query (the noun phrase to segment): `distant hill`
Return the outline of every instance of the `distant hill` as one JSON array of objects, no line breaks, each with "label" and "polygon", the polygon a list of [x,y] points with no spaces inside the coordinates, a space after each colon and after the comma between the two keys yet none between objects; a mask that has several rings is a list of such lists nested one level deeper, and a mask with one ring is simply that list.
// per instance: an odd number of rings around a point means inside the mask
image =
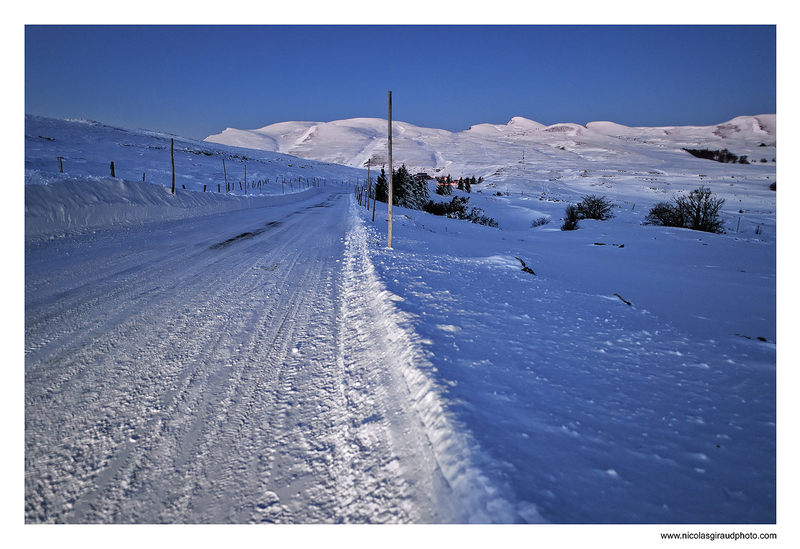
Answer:
[{"label": "distant hill", "polygon": [[[564,123],[547,126],[521,117],[514,117],[505,125],[477,124],[462,132],[420,127],[401,121],[393,121],[393,162],[405,165],[411,170],[440,174],[497,175],[512,165],[520,163],[545,163],[553,169],[594,167],[601,161],[608,168],[618,161],[626,167],[657,168],[666,162],[671,164],[688,154],[682,149],[728,150],[734,154],[755,160],[775,158],[776,134],[776,114],[738,117],[726,122],[709,126],[630,127],[607,121],[592,122],[585,125]],[[369,159],[373,167],[387,164],[387,120],[372,118],[354,118],[329,122],[283,122],[252,130],[230,128],[206,138],[208,142],[282,153],[304,158],[362,168]]]}]

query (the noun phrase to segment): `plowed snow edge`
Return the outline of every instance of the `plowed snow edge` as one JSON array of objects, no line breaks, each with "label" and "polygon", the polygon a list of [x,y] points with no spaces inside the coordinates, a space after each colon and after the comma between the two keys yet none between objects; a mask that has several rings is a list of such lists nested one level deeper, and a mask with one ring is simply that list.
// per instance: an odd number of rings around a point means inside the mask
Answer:
[{"label": "plowed snow edge", "polygon": [[[395,394],[407,396],[413,414],[401,420],[399,412],[391,422],[393,451],[411,457],[416,469],[410,476],[407,470],[404,476],[411,478],[429,493],[433,514],[428,519],[436,522],[487,523],[545,522],[536,511],[526,507],[524,519],[476,464],[480,450],[470,436],[449,412],[443,390],[430,373],[431,364],[425,357],[425,352],[405,313],[395,307],[394,302],[403,299],[388,291],[378,276],[369,256],[370,241],[374,238],[356,211],[357,206],[353,200],[351,204],[352,223],[347,235],[344,272],[343,315],[349,347],[357,352],[352,356],[350,368],[383,372],[391,378],[383,381],[395,384]],[[425,522],[427,517],[417,517]],[[420,438],[426,442],[420,446]],[[401,459],[400,464],[410,461]],[[406,407],[400,402],[400,409]]]}]

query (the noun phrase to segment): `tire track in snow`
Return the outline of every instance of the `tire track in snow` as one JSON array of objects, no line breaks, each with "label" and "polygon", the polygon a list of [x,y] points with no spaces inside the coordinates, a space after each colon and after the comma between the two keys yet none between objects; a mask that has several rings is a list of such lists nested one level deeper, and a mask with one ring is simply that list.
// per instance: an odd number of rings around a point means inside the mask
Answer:
[{"label": "tire track in snow", "polygon": [[[64,394],[77,400],[79,413],[74,415],[67,424],[82,422],[92,424],[84,418],[94,413],[96,421],[107,422],[109,413],[91,409],[98,400],[110,401],[104,404],[127,422],[135,424],[139,416],[148,414],[148,410],[140,410],[142,414],[130,412],[135,402],[142,398],[150,404],[149,411],[175,416],[185,411],[180,409],[190,394],[208,385],[204,380],[212,374],[212,369],[221,367],[216,362],[218,351],[223,350],[223,357],[232,353],[233,339],[240,335],[230,329],[231,313],[214,316],[223,318],[222,322],[210,318],[211,312],[223,310],[227,303],[241,298],[238,294],[247,278],[252,276],[250,268],[254,258],[238,266],[240,273],[229,278],[229,284],[216,292],[198,294],[198,287],[187,283],[190,278],[188,270],[174,263],[170,266],[179,273],[170,291],[161,295],[163,302],[156,308],[162,312],[155,314],[141,299],[131,307],[133,320],[127,319],[122,327],[114,325],[113,319],[119,315],[107,315],[105,322],[99,322],[100,327],[87,337],[80,333],[68,338],[72,346],[82,350],[58,358],[66,367],[70,388]],[[105,487],[128,456],[131,447],[128,442],[118,441],[118,452],[114,460],[95,481],[96,490],[80,499],[91,504],[93,495]],[[118,382],[126,391],[116,391],[111,384],[96,380],[101,369],[116,376]],[[80,402],[80,394],[90,385],[98,396],[92,403]],[[27,375],[29,401],[33,400],[40,381]],[[84,510],[79,506],[72,517],[81,520]],[[119,307],[119,299],[111,295],[110,308]],[[134,435],[141,440],[147,430],[147,425]],[[74,374],[81,370],[90,370],[85,379]],[[124,279],[117,282],[123,288],[130,286],[130,281]],[[28,360],[28,372],[35,370],[36,364]],[[228,257],[230,270],[237,257]],[[66,311],[80,317],[83,311]],[[158,272],[157,277],[169,277],[168,273]],[[164,420],[160,417],[157,422],[163,430]],[[110,347],[106,341],[110,339],[118,342]],[[127,390],[135,394],[135,398],[126,395]],[[27,432],[39,431],[31,426]],[[212,270],[207,266],[200,272]],[[28,408],[37,407],[33,401]],[[140,345],[143,338],[147,345]],[[198,260],[192,263],[197,268]],[[160,330],[156,326],[166,326]]]},{"label": "tire track in snow", "polygon": [[[301,255],[301,247],[291,242],[278,247],[265,264],[255,252],[255,242],[247,250],[241,247],[221,260],[209,261],[195,257],[183,264],[175,259],[157,274],[140,272],[137,280],[110,276],[109,286],[117,285],[106,300],[106,310],[122,309],[120,314],[104,315],[91,307],[73,308],[62,303],[63,311],[39,328],[28,325],[27,342],[35,341],[37,331],[53,333],[59,344],[48,351],[56,360],[44,364],[33,351],[26,361],[26,388],[28,425],[26,470],[33,479],[43,469],[36,489],[32,479],[26,490],[29,520],[80,521],[200,521],[204,515],[180,510],[178,491],[165,497],[153,496],[157,482],[169,492],[170,480],[194,478],[196,486],[207,485],[208,470],[216,468],[200,458],[210,431],[204,423],[203,409],[212,409],[224,395],[227,405],[247,391],[256,392],[267,374],[256,373],[261,366],[249,358],[258,341],[279,339],[286,318],[281,311],[302,294],[303,284],[292,279]],[[163,291],[155,314],[132,286],[165,277],[170,291]],[[92,424],[108,424],[111,415],[137,427],[129,441],[115,433],[93,433]],[[47,398],[52,392],[51,378],[62,375],[63,392],[77,404],[74,414]],[[69,318],[80,326],[86,317],[98,324],[92,332],[65,329],[56,319]],[[51,442],[66,443],[63,454],[42,462],[41,449]],[[93,453],[99,441],[103,443],[103,461],[77,464],[75,457]],[[120,392],[99,379],[110,370],[125,390]],[[237,401],[233,406],[240,423],[253,414]],[[65,440],[57,423],[75,428],[74,442]],[[222,289],[202,282],[190,283],[199,272],[200,278],[212,278]],[[268,273],[281,278],[265,288],[260,281]],[[43,514],[34,512],[36,498],[46,502]],[[264,323],[257,337],[252,336],[250,326]],[[222,261],[225,265],[225,277],[215,271]],[[53,492],[68,492],[66,502]],[[83,398],[91,386],[91,402]],[[222,424],[209,422],[219,432]],[[55,413],[56,423],[44,410]],[[140,398],[148,407],[136,406]],[[53,471],[61,478],[52,482]],[[138,396],[125,398],[126,391]],[[120,341],[111,347],[107,340]],[[228,381],[238,375],[238,383]]]}]

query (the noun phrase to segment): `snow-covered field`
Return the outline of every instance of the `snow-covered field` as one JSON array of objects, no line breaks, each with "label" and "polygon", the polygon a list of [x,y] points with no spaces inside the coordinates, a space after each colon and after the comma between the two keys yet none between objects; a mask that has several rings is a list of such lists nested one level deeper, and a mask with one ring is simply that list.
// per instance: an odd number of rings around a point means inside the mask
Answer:
[{"label": "snow-covered field", "polygon": [[[361,136],[339,124],[290,123],[235,145],[277,144],[269,151],[175,138],[178,193],[170,194],[169,136],[78,121],[26,118],[25,355],[25,522],[199,522],[232,523],[499,522],[713,524],[776,523],[776,256],[775,115],[743,118],[711,128],[641,129],[602,123],[548,127],[516,118],[507,126],[479,125],[460,135],[404,126],[394,158],[421,172],[485,177],[468,197],[499,223],[499,230],[395,207],[393,249],[386,248],[386,206],[379,203],[375,217],[355,202],[352,185],[366,176],[360,166],[381,148],[364,128],[378,125],[360,118]],[[651,205],[702,185],[724,199],[725,235],[642,225]],[[565,206],[589,194],[604,195],[616,205],[608,221],[581,221],[577,232],[559,231]],[[756,161],[752,164],[724,164],[693,158],[680,147],[723,149]],[[286,156],[279,137],[290,134],[294,143],[306,143],[302,159]],[[403,157],[403,135],[416,143],[416,156]],[[235,191],[226,194],[222,158]],[[248,182],[261,185],[239,190],[246,163]],[[552,222],[533,229],[530,222],[543,216]]]}]

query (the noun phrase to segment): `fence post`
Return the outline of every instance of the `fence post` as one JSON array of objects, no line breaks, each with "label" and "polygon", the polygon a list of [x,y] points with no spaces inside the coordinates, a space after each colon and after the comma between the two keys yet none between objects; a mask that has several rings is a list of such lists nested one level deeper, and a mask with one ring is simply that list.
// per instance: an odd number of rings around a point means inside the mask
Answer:
[{"label": "fence post", "polygon": [[369,210],[369,199],[372,191],[371,187],[370,170],[370,160],[372,159],[368,159],[367,162],[367,167],[368,171],[367,176],[367,188],[368,188],[366,204],[366,209]]},{"label": "fence post", "polygon": [[111,161],[110,166],[111,178],[115,177],[115,170],[114,163],[115,162]]},{"label": "fence post", "polygon": [[175,194],[175,174],[174,151],[174,139],[171,138],[171,142],[170,149],[171,155],[172,177],[172,194]]},{"label": "fence post", "polygon": [[224,176],[224,180],[226,184],[226,195],[229,191],[229,186],[227,180],[227,176],[224,156],[222,159],[223,164]]}]

